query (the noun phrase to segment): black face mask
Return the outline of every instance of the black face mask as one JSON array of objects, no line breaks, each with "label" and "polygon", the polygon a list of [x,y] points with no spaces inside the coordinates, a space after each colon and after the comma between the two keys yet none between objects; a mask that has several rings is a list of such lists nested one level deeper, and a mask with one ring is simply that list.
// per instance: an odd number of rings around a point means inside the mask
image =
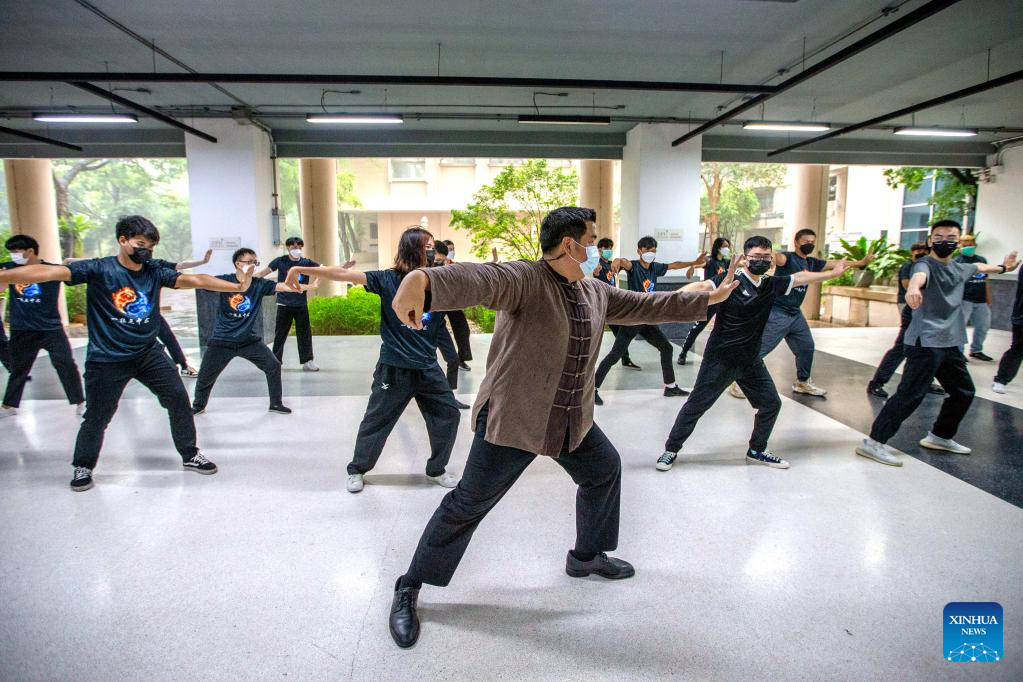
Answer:
[{"label": "black face mask", "polygon": [[767,260],[750,260],[747,264],[747,270],[754,275],[760,276],[768,272],[771,266],[771,261]]},{"label": "black face mask", "polygon": [[152,249],[141,247],[135,247],[129,257],[135,264],[144,264],[152,259]]},{"label": "black face mask", "polygon": [[815,248],[815,244],[811,243],[807,243],[799,246],[798,249],[801,254],[805,256],[810,254]]},{"label": "black face mask", "polygon": [[932,250],[938,257],[943,258],[952,254],[958,247],[958,241],[936,241],[931,244]]},{"label": "black face mask", "polygon": [[432,265],[434,262],[435,254],[435,250],[431,249],[426,249],[426,256],[428,263]]}]

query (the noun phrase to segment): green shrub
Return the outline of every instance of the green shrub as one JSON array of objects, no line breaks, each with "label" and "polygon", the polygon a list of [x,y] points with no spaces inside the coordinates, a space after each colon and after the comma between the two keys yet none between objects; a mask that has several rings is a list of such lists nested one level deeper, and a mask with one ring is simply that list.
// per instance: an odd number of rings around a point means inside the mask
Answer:
[{"label": "green shrub", "polygon": [[492,333],[494,330],[496,312],[490,309],[477,305],[465,310],[467,319],[474,321],[480,328],[483,333]]},{"label": "green shrub", "polygon": [[380,296],[366,292],[363,287],[353,287],[348,290],[347,296],[327,297],[314,297],[309,300],[309,311],[312,333],[316,335],[372,335],[379,334],[380,322]]},{"label": "green shrub", "polygon": [[75,286],[65,286],[64,288],[69,320],[80,315],[85,315],[86,311],[86,306],[87,284]]}]

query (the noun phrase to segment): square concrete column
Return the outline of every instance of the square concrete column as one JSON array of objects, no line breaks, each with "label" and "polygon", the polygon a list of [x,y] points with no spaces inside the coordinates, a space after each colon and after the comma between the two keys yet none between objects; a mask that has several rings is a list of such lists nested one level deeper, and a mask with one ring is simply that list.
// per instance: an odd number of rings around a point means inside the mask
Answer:
[{"label": "square concrete column", "polygon": [[671,141],[688,131],[686,126],[651,124],[639,124],[627,133],[621,169],[621,221],[618,251],[624,257],[635,258],[637,240],[648,235],[658,239],[658,261],[691,260],[699,253],[700,212],[702,137],[697,137],[677,147],[671,147]]},{"label": "square concrete column", "polygon": [[[794,248],[794,236],[797,231],[803,229],[812,229],[817,234],[818,258],[826,242],[827,198],[829,178],[829,165],[800,164],[795,167],[793,189],[793,219],[787,223],[791,232],[785,236],[789,246]],[[801,308],[806,318],[815,320],[820,318],[821,292],[821,283],[808,285],[806,295]]]},{"label": "square concrete column", "polygon": [[[299,169],[300,216],[306,256],[324,265],[339,265],[339,255],[338,210],[336,177],[337,171],[335,158],[300,159]],[[338,295],[342,289],[342,283],[320,280],[316,289],[311,292],[319,296]]]},{"label": "square concrete column", "polygon": [[579,181],[581,206],[594,209],[597,213],[597,225],[598,237],[609,237],[617,241],[614,223],[614,198],[613,193],[614,173],[613,160],[582,160],[580,164]]}]

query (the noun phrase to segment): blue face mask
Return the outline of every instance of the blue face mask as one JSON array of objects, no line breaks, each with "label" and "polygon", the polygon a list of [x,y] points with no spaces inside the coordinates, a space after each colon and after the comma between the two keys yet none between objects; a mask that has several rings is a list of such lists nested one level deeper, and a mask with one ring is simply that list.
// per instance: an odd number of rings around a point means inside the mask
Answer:
[{"label": "blue face mask", "polygon": [[606,249],[601,252],[602,257],[606,260],[611,260],[613,256],[613,250],[609,249]]},{"label": "blue face mask", "polygon": [[[584,247],[586,251],[587,257],[585,261],[581,262],[577,261],[582,272],[585,277],[591,276],[593,272],[599,264],[600,260],[600,254],[598,248],[594,245]],[[576,242],[579,246],[583,246],[577,242]]]}]

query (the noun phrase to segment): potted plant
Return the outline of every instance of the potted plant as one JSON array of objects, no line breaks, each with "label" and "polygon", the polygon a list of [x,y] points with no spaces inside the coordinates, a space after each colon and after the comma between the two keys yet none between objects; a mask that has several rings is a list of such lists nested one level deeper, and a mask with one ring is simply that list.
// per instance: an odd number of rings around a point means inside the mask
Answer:
[{"label": "potted plant", "polygon": [[[854,286],[864,288],[871,286],[876,278],[890,274],[892,266],[889,258],[885,258],[891,253],[899,250],[893,245],[888,243],[885,236],[868,242],[866,236],[861,236],[857,241],[851,243],[841,238],[840,242],[844,250],[830,255],[830,259],[839,260],[858,261],[870,254],[874,255],[874,261],[861,271],[857,277]],[[873,266],[876,262],[884,257],[885,269],[880,272]],[[905,257],[893,266],[896,270],[905,259]]]}]

